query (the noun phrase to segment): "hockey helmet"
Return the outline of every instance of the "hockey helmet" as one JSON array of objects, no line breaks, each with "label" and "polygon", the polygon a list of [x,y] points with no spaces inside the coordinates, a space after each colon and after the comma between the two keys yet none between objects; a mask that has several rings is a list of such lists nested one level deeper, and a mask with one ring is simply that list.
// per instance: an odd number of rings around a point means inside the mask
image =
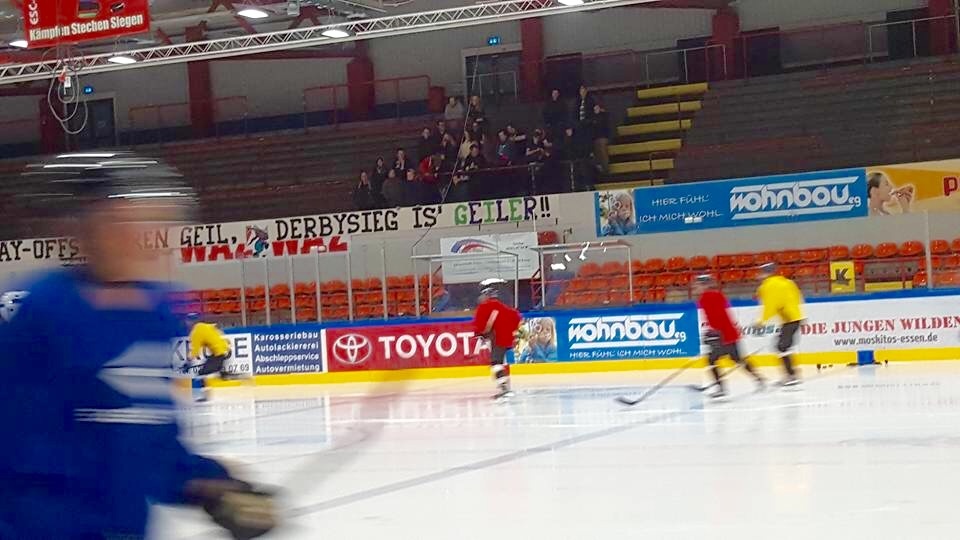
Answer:
[{"label": "hockey helmet", "polygon": [[28,295],[28,291],[10,291],[0,294],[0,317],[6,322],[10,322],[16,314],[23,301]]}]

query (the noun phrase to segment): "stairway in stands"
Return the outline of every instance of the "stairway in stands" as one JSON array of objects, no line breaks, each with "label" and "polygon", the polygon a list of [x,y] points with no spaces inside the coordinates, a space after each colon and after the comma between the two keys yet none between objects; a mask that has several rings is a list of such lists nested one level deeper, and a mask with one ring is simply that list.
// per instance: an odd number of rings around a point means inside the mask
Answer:
[{"label": "stairway in stands", "polygon": [[609,146],[610,166],[609,171],[598,189],[618,189],[664,184],[664,178],[674,167],[674,157],[681,148],[685,134],[693,125],[693,117],[702,107],[702,97],[709,88],[707,82],[636,90],[636,105],[628,108],[624,124],[617,127],[615,138]]},{"label": "stairway in stands", "polygon": [[960,55],[851,66],[822,71],[800,72],[713,83],[695,122],[685,135],[683,147],[677,154],[675,166],[668,176],[670,183],[865,166],[876,164],[904,163],[957,158],[960,142]]}]

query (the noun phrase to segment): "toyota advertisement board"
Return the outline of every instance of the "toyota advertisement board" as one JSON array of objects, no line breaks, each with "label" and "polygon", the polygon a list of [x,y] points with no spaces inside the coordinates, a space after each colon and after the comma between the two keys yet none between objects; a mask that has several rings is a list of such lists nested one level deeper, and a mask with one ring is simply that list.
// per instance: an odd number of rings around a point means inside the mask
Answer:
[{"label": "toyota advertisement board", "polygon": [[329,372],[449,367],[489,364],[489,344],[474,335],[470,322],[437,322],[435,323],[408,324],[346,328],[330,328],[325,330],[325,351]]},{"label": "toyota advertisement board", "polygon": [[22,0],[25,36],[30,48],[42,48],[54,46],[60,43],[76,43],[133,34],[148,32],[150,28],[149,0]]}]

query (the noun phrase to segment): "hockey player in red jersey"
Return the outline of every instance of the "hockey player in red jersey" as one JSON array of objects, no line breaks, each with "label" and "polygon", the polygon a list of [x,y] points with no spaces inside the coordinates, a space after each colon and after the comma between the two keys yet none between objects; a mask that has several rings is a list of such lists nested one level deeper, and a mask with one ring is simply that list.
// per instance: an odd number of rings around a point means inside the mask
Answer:
[{"label": "hockey player in red jersey", "polygon": [[708,360],[715,381],[713,385],[717,387],[711,398],[721,398],[725,396],[725,389],[717,364],[718,360],[724,356],[728,356],[735,362],[742,365],[757,381],[758,389],[763,389],[765,385],[764,380],[746,358],[741,357],[739,345],[741,334],[740,330],[730,315],[730,304],[711,275],[702,275],[696,277],[694,284],[694,292],[698,297],[698,307],[703,311],[707,327],[704,339],[704,343],[709,347]]},{"label": "hockey player in red jersey", "polygon": [[506,352],[513,348],[515,335],[519,328],[522,317],[520,313],[502,302],[499,298],[501,289],[506,283],[505,279],[491,278],[480,282],[480,297],[473,323],[475,335],[489,339],[491,346],[491,370],[499,392],[494,397],[498,399],[512,395],[509,377],[509,366],[506,360]]}]

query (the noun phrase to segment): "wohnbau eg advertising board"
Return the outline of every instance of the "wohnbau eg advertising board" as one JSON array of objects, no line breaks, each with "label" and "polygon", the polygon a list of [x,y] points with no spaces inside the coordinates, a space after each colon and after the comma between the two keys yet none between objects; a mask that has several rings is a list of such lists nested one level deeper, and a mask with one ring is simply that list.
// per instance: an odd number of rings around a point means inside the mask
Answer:
[{"label": "wohnbau eg advertising board", "polygon": [[777,176],[705,182],[630,190],[602,191],[596,193],[597,235],[602,237],[692,230],[819,220],[864,217],[868,215],[867,202],[868,188],[864,169],[840,170]]}]

